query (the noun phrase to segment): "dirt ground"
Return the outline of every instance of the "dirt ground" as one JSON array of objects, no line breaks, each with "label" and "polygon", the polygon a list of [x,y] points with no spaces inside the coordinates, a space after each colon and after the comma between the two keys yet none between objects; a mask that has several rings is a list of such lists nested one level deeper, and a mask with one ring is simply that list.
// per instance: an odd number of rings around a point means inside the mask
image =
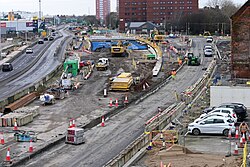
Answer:
[{"label": "dirt ground", "polygon": [[203,154],[193,153],[189,151],[188,150],[186,155],[183,151],[183,148],[179,146],[174,146],[168,150],[160,150],[162,151],[156,149],[152,151],[147,152],[145,159],[145,166],[150,167],[159,167],[161,162],[165,165],[167,166],[167,165],[171,164],[171,167],[239,167],[241,164],[241,158],[237,157],[226,157],[221,155],[209,154]]}]

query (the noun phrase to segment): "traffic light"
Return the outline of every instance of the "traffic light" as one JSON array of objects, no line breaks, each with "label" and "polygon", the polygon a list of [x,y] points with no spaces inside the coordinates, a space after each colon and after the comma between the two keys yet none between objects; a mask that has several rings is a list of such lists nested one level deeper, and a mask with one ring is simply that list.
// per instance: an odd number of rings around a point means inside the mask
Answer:
[{"label": "traffic light", "polygon": [[34,29],[33,27],[33,32],[38,32],[38,18],[37,17],[33,17],[33,25]]}]

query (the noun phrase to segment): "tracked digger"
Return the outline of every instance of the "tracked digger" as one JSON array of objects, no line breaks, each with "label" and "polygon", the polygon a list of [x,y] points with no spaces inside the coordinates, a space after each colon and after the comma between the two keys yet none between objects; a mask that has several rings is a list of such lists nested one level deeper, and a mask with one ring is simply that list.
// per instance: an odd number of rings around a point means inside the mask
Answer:
[{"label": "tracked digger", "polygon": [[118,43],[113,43],[111,47],[111,53],[113,57],[124,57],[128,56],[127,47],[127,45],[123,44],[123,42],[121,41],[116,42]]}]

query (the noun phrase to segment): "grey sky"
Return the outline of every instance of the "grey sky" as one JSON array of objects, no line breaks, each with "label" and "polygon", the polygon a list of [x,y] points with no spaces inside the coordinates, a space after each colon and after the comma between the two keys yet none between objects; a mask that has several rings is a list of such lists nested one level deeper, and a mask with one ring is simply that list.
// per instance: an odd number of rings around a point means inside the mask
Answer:
[{"label": "grey sky", "polygon": [[[42,4],[42,8],[43,14],[52,14],[50,15],[61,14],[71,15],[73,14],[77,15],[90,14],[95,14],[95,0],[41,0]],[[19,10],[24,11],[29,11],[31,12],[38,11],[39,7],[39,0],[0,0],[0,12],[6,12],[14,10],[15,11]],[[116,1],[118,0],[111,0],[111,11],[115,11],[116,9]],[[202,7],[207,4],[207,0],[199,0],[199,6]],[[234,2],[238,4],[242,4],[248,0],[233,0]]]}]

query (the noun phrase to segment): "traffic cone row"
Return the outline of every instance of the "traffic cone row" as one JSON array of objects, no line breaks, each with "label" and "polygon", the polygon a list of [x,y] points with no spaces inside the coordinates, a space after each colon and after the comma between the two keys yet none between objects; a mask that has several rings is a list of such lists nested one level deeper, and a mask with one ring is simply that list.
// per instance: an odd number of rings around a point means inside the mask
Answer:
[{"label": "traffic cone row", "polygon": [[69,128],[71,128],[76,127],[75,120],[76,119],[70,119],[69,124]]}]

